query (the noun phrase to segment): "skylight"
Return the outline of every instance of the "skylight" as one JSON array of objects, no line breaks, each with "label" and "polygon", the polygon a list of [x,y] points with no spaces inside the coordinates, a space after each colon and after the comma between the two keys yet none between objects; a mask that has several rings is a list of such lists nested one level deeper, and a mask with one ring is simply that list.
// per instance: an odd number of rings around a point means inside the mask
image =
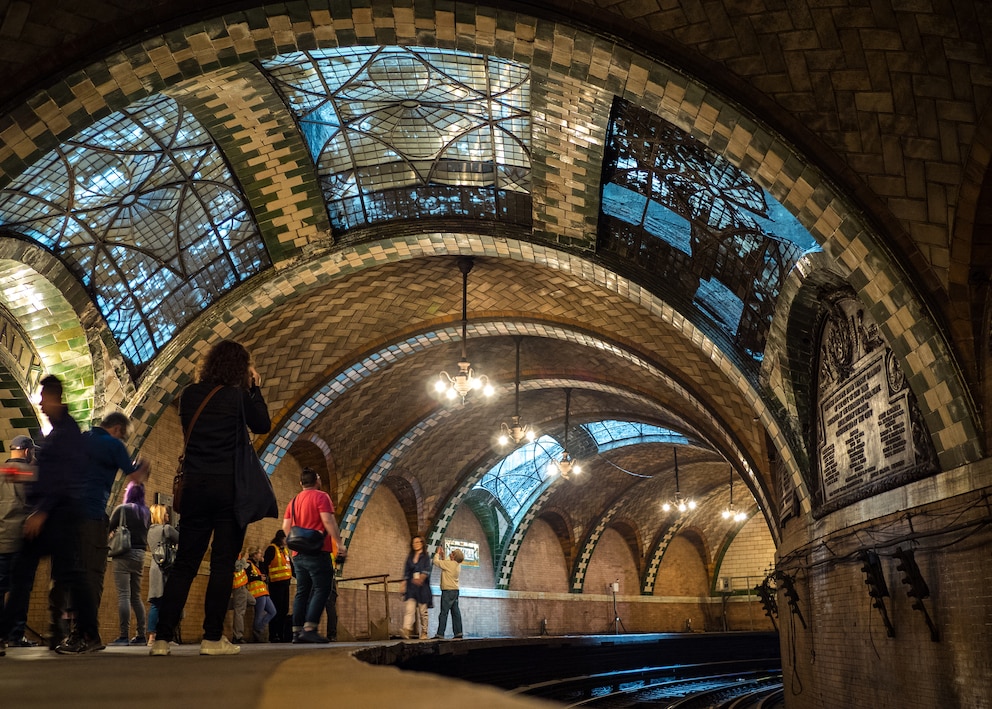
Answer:
[{"label": "skylight", "polygon": [[803,253],[820,249],[810,234],[786,209],[742,171],[660,117],[618,98],[611,118],[603,179],[600,239],[604,248],[634,260],[677,291],[689,294],[700,313],[729,336],[744,355],[760,362],[776,301],[786,277]]},{"label": "skylight", "polygon": [[441,49],[390,46],[323,49],[282,55],[262,63],[294,111],[315,162],[333,227],[343,230],[377,222],[433,216],[462,217],[530,224],[530,71],[525,65],[499,58]]},{"label": "skylight", "polygon": [[136,103],[97,122],[35,163],[0,193],[0,225],[40,244],[62,259],[92,293],[124,355],[134,366],[148,362],[181,328],[231,288],[270,265],[268,254],[240,191],[217,146],[196,119],[172,99],[159,95]]}]

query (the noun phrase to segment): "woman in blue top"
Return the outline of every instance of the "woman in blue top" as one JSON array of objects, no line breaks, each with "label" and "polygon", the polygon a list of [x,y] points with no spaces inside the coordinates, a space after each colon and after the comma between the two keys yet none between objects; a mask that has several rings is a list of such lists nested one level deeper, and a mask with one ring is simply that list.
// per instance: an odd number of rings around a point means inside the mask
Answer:
[{"label": "woman in blue top", "polygon": [[429,583],[432,567],[430,555],[426,550],[424,539],[418,535],[411,540],[411,550],[406,560],[402,585],[404,604],[404,619],[401,633],[404,638],[414,637],[415,621],[419,626],[419,639],[428,639],[428,610],[432,605],[432,595]]}]

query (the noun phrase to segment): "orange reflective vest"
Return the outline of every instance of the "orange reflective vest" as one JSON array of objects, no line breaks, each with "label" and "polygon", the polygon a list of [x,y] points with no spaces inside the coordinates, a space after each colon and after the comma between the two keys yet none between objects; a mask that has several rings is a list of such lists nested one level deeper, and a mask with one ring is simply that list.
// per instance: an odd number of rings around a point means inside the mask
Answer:
[{"label": "orange reflective vest", "polygon": [[289,580],[292,575],[292,570],[288,552],[277,545],[273,544],[269,545],[275,549],[275,554],[268,568],[269,572],[269,583]]},{"label": "orange reflective vest", "polygon": [[269,595],[269,591],[260,571],[253,562],[249,562],[252,573],[248,575],[249,580],[248,585],[248,589],[252,596],[256,598]]},{"label": "orange reflective vest", "polygon": [[243,587],[248,584],[248,579],[247,574],[245,568],[240,570],[236,570],[233,579],[233,584],[232,588],[235,589]]}]

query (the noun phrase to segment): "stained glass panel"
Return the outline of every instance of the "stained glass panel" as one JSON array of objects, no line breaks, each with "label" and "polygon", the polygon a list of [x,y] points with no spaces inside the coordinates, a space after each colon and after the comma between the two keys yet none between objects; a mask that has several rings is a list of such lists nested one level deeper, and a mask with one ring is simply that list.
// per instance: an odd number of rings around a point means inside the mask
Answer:
[{"label": "stained glass panel", "polygon": [[635,261],[681,293],[689,293],[700,314],[728,335],[743,355],[759,363],[779,291],[792,268],[804,252],[820,250],[814,239],[794,216],[742,171],[660,117],[618,98],[611,117],[603,179],[600,242],[605,249]]},{"label": "stained glass panel", "polygon": [[356,47],[285,54],[262,63],[297,117],[317,167],[332,224],[340,231],[375,222],[431,216],[455,216],[529,224],[531,220],[530,193],[530,75],[528,67],[511,61],[450,50],[407,47]]},{"label": "stained glass panel", "polygon": [[187,323],[232,287],[270,265],[268,254],[241,193],[216,145],[195,118],[171,98],[156,95],[106,117],[42,158],[0,193],[0,224],[44,246],[63,259],[93,295],[126,357],[135,367],[146,363]]}]

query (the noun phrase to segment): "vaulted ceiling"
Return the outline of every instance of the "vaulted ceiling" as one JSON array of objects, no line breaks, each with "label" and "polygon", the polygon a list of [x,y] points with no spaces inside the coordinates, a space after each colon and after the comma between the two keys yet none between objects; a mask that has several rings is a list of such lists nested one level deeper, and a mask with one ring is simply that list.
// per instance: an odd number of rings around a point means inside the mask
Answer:
[{"label": "vaulted ceiling", "polygon": [[[259,451],[271,471],[285,455],[322,457],[350,532],[369,495],[391,475],[416,480],[420,523],[437,526],[460,504],[487,505],[520,523],[484,477],[511,451],[494,443],[497,431],[515,413],[515,346],[520,343],[520,419],[563,447],[566,396],[570,396],[568,448],[585,470],[568,481],[549,478],[546,448],[527,449],[534,475],[506,474],[536,516],[554,510],[583,542],[603,523],[622,523],[646,550],[683,525],[696,526],[718,546],[734,529],[720,517],[736,479],[734,500],[779,534],[784,479],[808,512],[809,419],[795,393],[809,386],[817,324],[810,289],[845,286],[858,293],[908,371],[945,467],[980,455],[980,428],[968,388],[975,369],[945,334],[972,318],[948,305],[964,258],[924,250],[912,213],[871,171],[889,158],[888,137],[932,132],[913,104],[871,144],[862,116],[878,115],[867,100],[900,102],[900,86],[845,92],[843,66],[899,40],[918,82],[968,63],[967,56],[940,71],[915,60],[903,10],[890,18],[793,8],[740,11],[722,3],[681,4],[667,12],[650,3],[279,3],[105,3],[94,18],[53,3],[34,3],[4,20],[19,58],[6,57],[0,153],[0,304],[39,364],[73,381],[73,406],[85,417],[117,405],[133,413],[139,443],[193,373],[197,356],[213,338],[234,337],[251,347],[276,426]],[[473,368],[496,387],[492,400],[441,401],[431,389],[440,372],[456,373],[463,348]],[[7,353],[8,427],[29,429],[31,372]],[[967,23],[990,21],[963,11],[954,24],[976,56],[973,75],[988,73],[988,37]],[[595,441],[587,425],[605,421],[644,424],[615,448]],[[685,516],[660,510],[675,494],[676,449],[680,490],[703,503]],[[462,340],[462,257],[473,259],[466,290],[466,340]],[[977,81],[962,106],[983,105],[990,85]]]}]

